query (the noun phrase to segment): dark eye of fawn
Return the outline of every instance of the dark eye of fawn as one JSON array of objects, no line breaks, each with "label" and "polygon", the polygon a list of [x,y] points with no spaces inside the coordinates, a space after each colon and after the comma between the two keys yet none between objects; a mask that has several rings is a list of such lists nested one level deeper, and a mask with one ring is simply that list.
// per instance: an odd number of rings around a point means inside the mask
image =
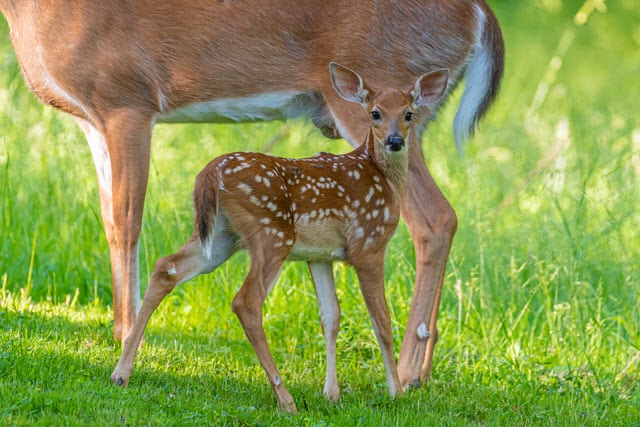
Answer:
[{"label": "dark eye of fawn", "polygon": [[371,112],[371,116],[373,120],[379,120],[381,117],[381,115],[379,111],[375,111],[375,110]]},{"label": "dark eye of fawn", "polygon": [[407,112],[405,116],[405,121],[410,121],[412,119],[413,113],[411,112]]}]

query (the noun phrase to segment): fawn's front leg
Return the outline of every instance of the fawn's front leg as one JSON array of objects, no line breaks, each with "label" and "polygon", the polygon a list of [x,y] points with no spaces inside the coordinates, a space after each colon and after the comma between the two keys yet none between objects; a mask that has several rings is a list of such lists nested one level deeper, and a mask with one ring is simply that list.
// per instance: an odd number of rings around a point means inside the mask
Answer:
[{"label": "fawn's front leg", "polygon": [[297,413],[297,409],[293,399],[283,382],[274,361],[268,345],[262,323],[262,306],[268,294],[278,278],[282,266],[288,255],[281,252],[273,253],[273,248],[264,248],[270,243],[265,239],[262,243],[266,243],[262,251],[260,247],[248,245],[251,258],[251,263],[249,272],[240,290],[232,302],[232,308],[239,320],[249,341],[253,347],[268,378],[277,400],[278,408],[284,412]]},{"label": "fawn's front leg", "polygon": [[381,254],[376,254],[358,260],[358,265],[354,264],[359,281],[364,300],[368,309],[375,333],[377,339],[381,350],[386,371],[386,378],[389,389],[392,399],[403,391],[401,387],[394,355],[393,337],[391,329],[391,324],[389,312],[384,290],[384,252]]},{"label": "fawn's front leg", "polygon": [[311,273],[320,309],[321,321],[326,343],[326,378],[323,393],[330,401],[337,401],[340,395],[340,391],[337,379],[336,356],[336,343],[340,320],[340,309],[336,294],[332,263],[319,263],[309,262],[308,266]]}]

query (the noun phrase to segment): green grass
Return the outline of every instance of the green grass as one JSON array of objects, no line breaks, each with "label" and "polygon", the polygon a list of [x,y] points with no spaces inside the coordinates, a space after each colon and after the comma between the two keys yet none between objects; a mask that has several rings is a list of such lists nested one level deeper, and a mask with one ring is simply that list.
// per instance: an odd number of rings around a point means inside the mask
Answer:
[{"label": "green grass", "polygon": [[[108,379],[121,350],[111,339],[112,317],[108,250],[100,220],[96,180],[89,150],[73,120],[39,104],[25,87],[6,36],[6,25],[0,24],[0,184],[0,422],[9,425],[530,425],[638,425],[640,421],[640,304],[636,296],[640,291],[640,118],[636,91],[640,84],[640,12],[634,0],[606,2],[607,11],[594,11],[583,26],[573,20],[583,1],[540,0],[533,2],[490,1],[502,24],[507,48],[505,79],[499,98],[461,160],[455,152],[450,128],[457,101],[453,98],[425,137],[424,150],[430,170],[458,213],[460,224],[448,263],[439,322],[441,339],[436,349],[433,380],[393,402],[388,398],[382,362],[352,270],[339,264],[335,268],[343,316],[338,341],[338,374],[343,393],[337,406],[326,402],[321,393],[324,376],[324,347],[312,284],[303,264],[289,263],[265,306],[265,329],[278,366],[301,412],[296,418],[278,413],[268,382],[229,305],[247,268],[247,257],[241,253],[212,274],[180,287],[164,301],[151,321],[128,388],[112,387]],[[347,151],[346,143],[326,141],[307,125],[296,122],[230,126],[201,125],[157,126],[154,135],[152,165],[141,246],[141,272],[144,285],[156,259],[179,248],[191,231],[191,189],[196,174],[210,158],[227,151],[268,149],[277,155],[302,156],[321,151]],[[415,272],[413,251],[407,230],[401,225],[387,253],[387,287],[397,351],[404,332]]]}]

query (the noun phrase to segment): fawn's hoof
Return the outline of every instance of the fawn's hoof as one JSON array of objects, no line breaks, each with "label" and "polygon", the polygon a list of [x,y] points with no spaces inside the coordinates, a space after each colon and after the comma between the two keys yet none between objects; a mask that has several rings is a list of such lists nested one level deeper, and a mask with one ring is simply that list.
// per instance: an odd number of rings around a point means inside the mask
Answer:
[{"label": "fawn's hoof", "polygon": [[295,415],[298,413],[297,408],[292,399],[291,401],[283,402],[279,402],[278,405],[278,409],[282,411],[290,414]]}]

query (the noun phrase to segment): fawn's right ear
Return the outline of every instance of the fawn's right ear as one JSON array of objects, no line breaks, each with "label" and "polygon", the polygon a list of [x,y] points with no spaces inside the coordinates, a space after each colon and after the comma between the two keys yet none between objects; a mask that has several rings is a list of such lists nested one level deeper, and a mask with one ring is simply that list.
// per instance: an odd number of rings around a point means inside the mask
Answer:
[{"label": "fawn's right ear", "polygon": [[366,103],[371,92],[361,77],[354,71],[348,68],[334,62],[331,62],[329,65],[332,84],[339,95],[344,99],[348,101],[358,103],[362,105]]}]

